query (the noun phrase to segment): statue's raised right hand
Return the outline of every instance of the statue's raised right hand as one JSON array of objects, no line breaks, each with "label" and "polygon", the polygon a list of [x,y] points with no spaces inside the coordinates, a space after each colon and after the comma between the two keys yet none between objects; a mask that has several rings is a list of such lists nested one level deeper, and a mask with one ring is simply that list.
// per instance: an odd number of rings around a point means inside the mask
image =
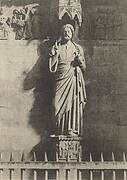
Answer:
[{"label": "statue's raised right hand", "polygon": [[55,55],[59,55],[59,45],[57,41],[56,41],[51,50],[51,54],[54,56]]}]

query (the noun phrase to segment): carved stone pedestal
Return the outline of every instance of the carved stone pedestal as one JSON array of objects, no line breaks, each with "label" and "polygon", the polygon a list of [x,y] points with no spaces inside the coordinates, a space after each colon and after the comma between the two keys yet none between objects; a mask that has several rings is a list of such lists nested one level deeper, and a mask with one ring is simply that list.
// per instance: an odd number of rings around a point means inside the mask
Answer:
[{"label": "carved stone pedestal", "polygon": [[54,147],[55,147],[55,150],[58,155],[58,160],[61,161],[79,161],[79,160],[81,157],[82,153],[81,142],[81,138],[77,136],[71,137],[73,136],[65,136],[61,135],[59,136],[52,136],[50,137]]}]

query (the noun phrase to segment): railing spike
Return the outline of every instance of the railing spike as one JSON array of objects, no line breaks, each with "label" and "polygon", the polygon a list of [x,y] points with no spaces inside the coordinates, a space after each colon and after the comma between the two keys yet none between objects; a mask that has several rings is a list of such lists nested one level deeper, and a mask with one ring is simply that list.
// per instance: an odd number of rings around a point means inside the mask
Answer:
[{"label": "railing spike", "polygon": [[[117,171],[113,170],[113,180],[116,180],[116,172]],[[114,163],[115,161],[115,156],[113,151],[112,153],[112,159]]]},{"label": "railing spike", "polygon": [[[93,180],[93,172],[94,171],[90,170],[90,180]],[[92,157],[92,153],[90,151],[90,162],[94,161],[93,160]]]},{"label": "railing spike", "polygon": [[45,151],[45,162],[48,162],[47,153]]},{"label": "railing spike", "polygon": [[115,161],[115,156],[113,151],[112,154],[112,160]]},{"label": "railing spike", "polygon": [[81,153],[79,151],[78,156],[78,162],[81,162]]},{"label": "railing spike", "polygon": [[24,161],[25,160],[24,153],[25,152],[22,152],[21,159],[21,161]]},{"label": "railing spike", "polygon": [[[127,171],[125,169],[124,172],[124,180],[127,180]],[[124,151],[123,154],[123,161],[126,162],[126,155]]]},{"label": "railing spike", "polygon": [[2,161],[2,152],[0,152],[0,161]]},{"label": "railing spike", "polygon": [[104,162],[104,157],[102,151],[101,154],[101,162]]},{"label": "railing spike", "polygon": [[36,154],[37,153],[33,152],[33,160],[36,161],[37,161]]},{"label": "railing spike", "polygon": [[56,162],[58,162],[59,161],[58,152],[56,152]]},{"label": "railing spike", "polygon": [[90,162],[92,162],[93,161],[92,157],[92,153],[90,151]]},{"label": "railing spike", "polygon": [[126,162],[126,155],[124,151],[123,154],[123,161]]},{"label": "railing spike", "polygon": [[10,160],[10,161],[14,161],[14,157],[12,152],[11,151]]},{"label": "railing spike", "polygon": [[[101,170],[101,180],[104,180],[104,170]],[[101,160],[102,164],[104,161],[104,157],[102,151],[101,153]]]}]

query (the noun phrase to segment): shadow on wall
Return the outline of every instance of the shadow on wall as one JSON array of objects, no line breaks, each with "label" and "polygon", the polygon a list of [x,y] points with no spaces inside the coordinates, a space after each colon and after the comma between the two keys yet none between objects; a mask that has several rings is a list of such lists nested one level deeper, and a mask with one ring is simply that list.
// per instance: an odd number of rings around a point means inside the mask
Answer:
[{"label": "shadow on wall", "polygon": [[45,40],[41,43],[40,44],[38,48],[39,57],[36,63],[29,73],[27,74],[25,79],[24,82],[23,88],[26,92],[27,91],[31,89],[34,89],[34,101],[33,106],[30,112],[29,121],[29,123],[38,135],[40,135],[42,144],[44,142],[45,144],[45,141],[49,134],[53,133],[53,121],[51,117],[52,100],[53,88],[53,77],[50,73],[48,69],[48,52],[49,44],[53,44],[50,42]]},{"label": "shadow on wall", "polygon": [[[29,123],[31,126],[40,137],[40,142],[32,148],[31,152],[29,154],[29,160],[45,161],[44,160],[46,151],[48,160],[55,160],[55,150],[53,150],[53,146],[49,140],[49,134],[54,134],[55,129],[54,127],[52,114],[52,99],[54,83],[54,79],[53,75],[49,72],[48,63],[48,55],[49,49],[52,44],[53,43],[49,40],[43,40],[43,42],[39,45],[38,49],[39,57],[36,63],[29,73],[28,71],[28,73],[24,81],[23,87],[24,91],[28,91],[32,89],[34,89],[34,101],[33,106],[30,112],[29,119]],[[44,174],[42,171],[38,171],[38,179],[42,179],[42,178]],[[28,179],[33,179],[33,172],[29,170],[28,175]],[[27,45],[30,45],[28,44],[32,42],[30,41],[29,41]],[[53,176],[52,172],[51,174],[51,178]]]}]

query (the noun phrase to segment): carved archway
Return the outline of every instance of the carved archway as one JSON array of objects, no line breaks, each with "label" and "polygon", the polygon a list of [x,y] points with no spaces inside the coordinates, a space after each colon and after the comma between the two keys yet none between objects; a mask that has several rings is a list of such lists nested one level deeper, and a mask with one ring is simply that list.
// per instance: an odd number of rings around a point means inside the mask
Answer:
[{"label": "carved archway", "polygon": [[67,16],[71,19],[73,19],[72,15],[65,7],[61,13],[60,12],[59,19],[62,20],[65,15],[69,15]]}]

